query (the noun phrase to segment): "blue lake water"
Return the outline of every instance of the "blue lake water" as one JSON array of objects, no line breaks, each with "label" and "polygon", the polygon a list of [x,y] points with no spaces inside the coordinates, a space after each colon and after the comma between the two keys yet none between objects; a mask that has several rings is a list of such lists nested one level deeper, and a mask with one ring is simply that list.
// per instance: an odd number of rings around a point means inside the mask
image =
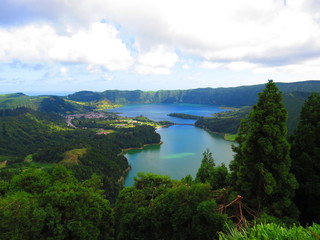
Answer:
[{"label": "blue lake water", "polygon": [[[148,146],[141,150],[132,150],[127,153],[126,156],[132,168],[125,180],[125,186],[131,186],[138,172],[149,172],[169,176],[173,179],[180,179],[188,174],[194,177],[201,163],[202,158],[202,154],[207,148],[211,151],[217,165],[222,163],[229,164],[233,157],[233,153],[231,147],[232,143],[224,140],[220,135],[213,134],[197,127],[184,125],[175,125],[168,128],[161,128],[156,130],[161,136],[161,140],[164,144]],[[183,113],[201,116],[210,116],[214,113],[225,111],[218,106],[206,105],[184,104],[136,104],[132,105],[126,105],[120,108],[112,109],[113,112],[121,112],[121,116],[133,117],[143,115],[153,120],[157,121],[166,120],[177,123],[194,123],[195,120],[182,119],[166,116],[170,113]]]},{"label": "blue lake water", "polygon": [[212,114],[227,110],[219,108],[219,106],[210,105],[192,104],[128,104],[130,105],[125,105],[119,108],[108,110],[111,112],[120,112],[119,116],[135,117],[141,115],[145,116],[152,120],[157,121],[162,121],[167,120],[176,123],[194,123],[196,120],[186,119],[182,119],[174,117],[167,116],[167,114],[174,113],[181,113],[194,115],[201,116],[212,117]]}]

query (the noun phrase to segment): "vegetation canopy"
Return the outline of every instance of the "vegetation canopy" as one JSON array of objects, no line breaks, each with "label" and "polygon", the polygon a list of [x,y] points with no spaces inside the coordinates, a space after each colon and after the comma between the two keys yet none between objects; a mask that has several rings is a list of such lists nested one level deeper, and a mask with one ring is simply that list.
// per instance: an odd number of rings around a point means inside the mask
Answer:
[{"label": "vegetation canopy", "polygon": [[289,216],[296,217],[297,212],[292,201],[295,190],[298,186],[295,176],[291,173],[291,169],[290,146],[286,138],[287,128],[286,129],[287,112],[282,102],[281,93],[273,81],[271,79],[266,85],[265,90],[259,94],[259,99],[257,103],[246,119],[242,121],[238,134],[237,142],[239,146],[234,146],[235,156],[233,161],[230,166],[232,173],[232,185],[249,203],[251,207],[255,209],[260,213],[265,212],[278,217]]},{"label": "vegetation canopy", "polygon": [[[271,79],[264,87],[258,86],[224,89],[202,89],[152,92],[132,91],[79,92],[64,98],[52,96],[29,97],[21,93],[0,95],[0,239],[93,239],[164,239],[169,240],[186,239],[320,239],[320,209],[318,204],[320,195],[319,159],[320,153],[320,95],[316,93],[308,94],[313,89],[317,90],[318,84],[311,81],[304,84],[279,84],[286,92],[283,104],[282,93]],[[169,177],[146,173],[138,174],[132,187],[123,187],[124,178],[130,167],[123,153],[125,149],[136,148],[161,142],[160,135],[155,132],[155,127],[173,124],[166,121],[159,123],[142,116],[131,118],[120,117],[114,113],[107,114],[91,111],[115,107],[115,103],[158,102],[170,103],[179,102],[226,104],[236,101],[241,106],[256,99],[257,90],[263,90],[258,96],[257,103],[252,107],[243,107],[237,110],[218,114],[213,118],[206,118],[180,113],[171,114],[176,117],[198,119],[196,125],[212,131],[236,133],[236,128],[240,125],[235,139],[237,143],[233,148],[235,156],[228,169],[224,164],[216,166],[212,152],[205,151],[195,179],[188,175],[180,180],[173,180]],[[299,124],[288,142],[287,126],[294,128],[295,122]],[[288,114],[286,105],[294,122],[287,123]],[[236,90],[240,91],[232,98]],[[303,104],[299,119],[298,114]]]}]

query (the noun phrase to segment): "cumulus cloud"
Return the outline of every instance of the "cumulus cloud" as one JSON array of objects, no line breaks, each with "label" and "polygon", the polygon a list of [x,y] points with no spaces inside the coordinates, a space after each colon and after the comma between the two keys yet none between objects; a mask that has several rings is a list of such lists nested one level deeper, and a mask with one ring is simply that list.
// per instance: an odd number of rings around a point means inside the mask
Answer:
[{"label": "cumulus cloud", "polygon": [[61,67],[60,70],[61,75],[64,76],[68,76],[68,68],[64,67]]},{"label": "cumulus cloud", "polygon": [[253,68],[253,72],[257,74],[266,73],[275,74],[288,73],[292,73],[298,75],[306,76],[307,79],[314,79],[314,76],[319,76],[320,74],[320,68],[319,70],[320,62],[320,58],[315,58],[317,59],[312,59],[297,63],[289,64],[281,66],[271,66],[273,67],[268,66],[264,66],[260,65],[259,67]]},{"label": "cumulus cloud", "polygon": [[[201,62],[200,66],[209,69],[227,69],[233,71],[249,70],[254,73],[269,72],[299,72],[313,71],[315,65],[318,61],[320,49],[320,5],[318,0],[259,0],[226,0],[222,1],[202,0],[164,0],[160,1],[144,0],[45,0],[3,0],[6,9],[0,10],[0,20],[5,23],[6,28],[0,28],[0,61],[11,61],[15,58],[25,62],[36,61],[80,62],[89,64],[87,70],[92,73],[99,73],[101,66],[112,71],[129,69],[138,74],[170,74],[180,57],[197,59]],[[124,44],[128,35],[134,43],[131,47]],[[188,66],[184,64],[182,68],[186,70]],[[103,18],[107,23],[100,23]]]},{"label": "cumulus cloud", "polygon": [[223,63],[215,62],[205,61],[200,64],[200,67],[208,69],[215,69],[222,68],[236,71],[245,70],[251,70],[262,67],[261,66],[261,65],[248,62],[244,61],[236,61]]},{"label": "cumulus cloud", "polygon": [[184,64],[183,63],[182,68],[188,70],[186,69],[190,69],[190,66],[188,64]]},{"label": "cumulus cloud", "polygon": [[136,41],[147,49],[152,45],[161,44],[178,49],[186,55],[198,57],[210,62],[244,62],[255,64],[282,66],[296,62],[300,62],[314,57],[315,52],[319,52],[320,48],[319,41],[320,33],[318,17],[319,4],[313,5],[317,10],[309,6],[309,1],[298,0],[285,2],[281,0],[266,0],[258,1],[246,0],[238,1],[234,0],[216,1],[207,0],[191,1],[180,0],[172,1],[167,0],[159,1],[145,1],[141,0],[129,1],[111,1],[111,8],[115,10],[112,15],[115,20],[135,35]]},{"label": "cumulus cloud", "polygon": [[80,63],[85,63],[90,64],[101,65],[110,70],[120,70],[127,69],[132,63],[132,58],[130,53],[126,46],[118,36],[118,31],[112,25],[105,23],[96,23],[91,24],[89,29],[72,31],[67,35],[61,35],[56,32],[54,28],[48,25],[30,25],[8,29],[0,29],[0,61],[7,62],[17,59],[26,62],[49,61]]},{"label": "cumulus cloud", "polygon": [[251,63],[242,61],[237,61],[239,62],[232,62],[226,65],[226,67],[232,70],[245,70],[252,69],[256,67],[256,65]]},{"label": "cumulus cloud", "polygon": [[99,65],[93,64],[91,64],[87,66],[87,70],[91,73],[100,73],[101,71],[101,67]]},{"label": "cumulus cloud", "polygon": [[223,66],[223,64],[221,63],[215,62],[205,61],[203,62],[202,62],[200,66],[203,68],[211,69],[215,69],[219,68]]},{"label": "cumulus cloud", "polygon": [[167,50],[161,45],[160,45],[153,48],[149,51],[144,53],[140,53],[140,54],[137,59],[137,65],[135,69],[135,72],[139,74],[169,74],[170,72],[170,68],[172,68],[178,60],[178,55],[175,53]]}]

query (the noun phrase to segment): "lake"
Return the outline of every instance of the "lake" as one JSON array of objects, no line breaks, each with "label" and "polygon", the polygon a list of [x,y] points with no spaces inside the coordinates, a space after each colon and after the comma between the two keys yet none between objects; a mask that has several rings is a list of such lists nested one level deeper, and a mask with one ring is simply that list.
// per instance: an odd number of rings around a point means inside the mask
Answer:
[{"label": "lake", "polygon": [[163,120],[171,121],[175,123],[194,123],[196,120],[188,119],[183,119],[167,116],[167,114],[172,113],[181,113],[194,115],[201,116],[212,117],[212,114],[217,112],[226,111],[225,109],[222,109],[217,106],[212,105],[192,104],[129,104],[121,107],[108,110],[108,112],[120,112],[119,116],[135,117],[141,115],[145,116],[152,120],[157,121],[165,121]]},{"label": "lake", "polygon": [[[132,186],[134,179],[138,172],[149,172],[169,176],[173,179],[180,179],[189,174],[194,177],[201,163],[202,158],[202,154],[207,148],[211,151],[217,165],[224,162],[227,166],[234,156],[231,147],[232,143],[224,140],[220,135],[213,134],[197,127],[185,125],[175,125],[168,128],[161,128],[156,130],[161,136],[161,140],[164,144],[148,146],[141,150],[132,150],[127,153],[126,156],[132,168],[125,180],[125,186]],[[225,111],[218,106],[191,104],[133,104],[110,110],[113,112],[120,112],[122,116],[134,117],[142,115],[156,121],[167,120],[176,123],[194,123],[196,120],[183,119],[167,116],[170,113],[182,113],[203,116],[213,116],[210,114]]]}]

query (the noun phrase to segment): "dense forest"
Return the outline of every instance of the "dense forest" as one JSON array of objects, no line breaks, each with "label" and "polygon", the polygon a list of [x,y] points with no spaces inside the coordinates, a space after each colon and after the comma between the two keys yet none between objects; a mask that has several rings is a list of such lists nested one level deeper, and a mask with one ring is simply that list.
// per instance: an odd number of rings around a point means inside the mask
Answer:
[{"label": "dense forest", "polygon": [[[197,126],[216,133],[225,133],[236,134],[240,125],[241,120],[251,111],[251,106],[245,106],[240,108],[215,114],[215,117],[206,117],[196,118],[198,119],[195,124]],[[298,124],[299,119],[299,115],[303,104],[311,93],[307,92],[302,92],[296,91],[289,93],[283,94],[283,102],[288,112],[288,118],[286,123],[288,130],[288,134],[292,134],[296,128]],[[191,116],[190,119],[196,119]],[[187,118],[189,117],[185,116]]]},{"label": "dense forest", "polygon": [[[132,128],[118,128],[107,134],[97,134],[97,128],[73,129],[66,126],[65,118],[59,115],[40,112],[25,108],[19,108],[12,110],[0,110],[1,117],[0,120],[0,162],[6,162],[6,167],[0,170],[0,175],[9,175],[22,170],[29,166],[48,167],[52,167],[57,164],[62,164],[71,169],[73,173],[78,180],[84,180],[89,178],[93,173],[97,174],[102,178],[104,189],[109,189],[106,193],[109,200],[114,201],[117,194],[122,185],[121,181],[129,167],[127,160],[121,153],[123,149],[130,148],[139,148],[146,144],[160,143],[160,135],[155,132],[153,127],[146,125],[139,126]],[[115,129],[109,123],[113,121],[101,120],[108,129]]]},{"label": "dense forest", "polygon": [[[95,120],[78,118],[74,122],[79,128],[67,127],[64,116],[24,107],[0,110],[0,239],[183,239],[320,239],[320,210],[318,202],[320,195],[319,163],[320,145],[319,141],[320,125],[320,93],[297,92],[294,85],[289,85],[294,92],[282,94],[276,84],[271,79],[258,94],[256,103],[237,112],[223,113],[215,116],[221,120],[238,119],[240,126],[237,131],[236,143],[233,147],[234,158],[229,167],[223,164],[216,166],[212,152],[205,151],[200,167],[194,179],[189,175],[180,180],[173,180],[166,176],[161,176],[147,173],[138,175],[132,187],[123,188],[122,181],[129,166],[121,151],[127,148],[139,148],[147,144],[160,143],[160,138],[153,127],[155,123],[142,116],[132,119],[114,119],[115,116]],[[287,106],[294,108],[297,98],[301,104],[302,109],[297,118],[297,127],[289,135],[287,121],[290,110]],[[96,129],[105,126],[104,130]],[[97,101],[92,98],[88,101]],[[308,82],[314,87],[313,82]],[[228,123],[233,128],[237,127]]]}]

